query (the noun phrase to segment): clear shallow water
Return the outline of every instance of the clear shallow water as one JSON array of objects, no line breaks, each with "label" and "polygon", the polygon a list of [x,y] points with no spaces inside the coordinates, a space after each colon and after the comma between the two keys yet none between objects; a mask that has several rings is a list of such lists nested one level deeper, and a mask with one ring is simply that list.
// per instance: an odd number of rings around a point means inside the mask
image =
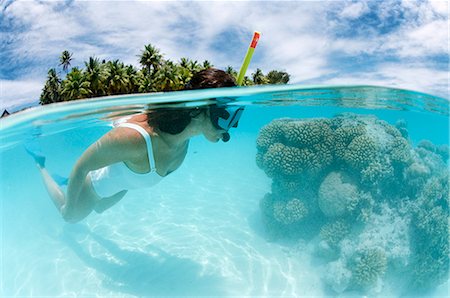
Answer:
[{"label": "clear shallow water", "polygon": [[[448,281],[435,282],[427,292],[407,292],[408,285],[397,276],[407,276],[418,253],[393,254],[406,248],[418,250],[417,226],[411,224],[411,217],[422,216],[399,205],[394,199],[376,200],[372,218],[364,224],[352,222],[352,232],[343,239],[334,252],[325,250],[319,230],[326,224],[335,220],[323,216],[323,209],[308,206],[313,218],[293,219],[282,212],[275,216],[274,209],[284,210],[293,196],[274,200],[269,211],[260,205],[267,193],[275,193],[271,178],[255,162],[257,153],[264,150],[256,146],[261,128],[275,120],[286,117],[311,121],[315,118],[335,119],[335,114],[351,112],[360,115],[374,115],[394,127],[401,118],[407,122],[408,141],[413,151],[424,138],[436,145],[448,145],[448,102],[443,99],[408,91],[373,87],[299,88],[295,86],[198,91],[167,94],[127,96],[63,104],[26,111],[1,120],[1,203],[2,257],[1,296],[166,296],[170,295],[187,296],[299,296],[364,295],[377,296],[414,294],[439,296],[448,294]],[[42,133],[40,143],[47,156],[47,167],[51,172],[67,175],[75,161],[90,144],[110,129],[106,118],[111,112],[134,113],[144,110],[151,101],[151,108],[165,107],[168,103],[191,106],[207,104],[209,98],[230,97],[246,107],[238,128],[233,131],[230,142],[213,144],[200,137],[193,139],[185,162],[179,169],[153,188],[131,192],[117,205],[100,215],[92,214],[80,224],[67,224],[60,218],[46,193],[34,164],[22,147],[22,142],[31,135],[35,126],[40,125]],[[345,281],[330,280],[326,273],[345,260],[345,266],[355,277],[360,270],[357,263],[365,253],[351,248],[359,247],[368,234],[383,240],[373,243],[371,248],[384,250],[387,257],[385,269],[370,286],[358,284],[353,276],[343,291]],[[399,236],[395,238],[384,238],[387,232],[379,226],[390,228]],[[425,243],[434,237],[420,234]],[[418,190],[411,203],[423,196]],[[448,206],[442,205],[442,209],[448,219]],[[322,180],[336,168],[323,174]],[[410,239],[407,245],[398,239]],[[340,267],[343,276],[349,273]],[[298,198],[307,202],[306,196]],[[429,177],[442,173],[431,173]],[[311,183],[311,190],[317,191]]]}]

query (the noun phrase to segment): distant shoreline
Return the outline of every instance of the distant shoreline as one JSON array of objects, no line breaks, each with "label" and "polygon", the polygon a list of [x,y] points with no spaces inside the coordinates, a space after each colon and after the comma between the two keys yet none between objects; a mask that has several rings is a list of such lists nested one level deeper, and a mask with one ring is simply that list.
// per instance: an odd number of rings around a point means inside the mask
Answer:
[{"label": "distant shoreline", "polygon": [[0,112],[7,111],[11,114],[16,113],[23,110],[34,107],[39,106],[40,106],[39,101],[39,99],[27,103],[16,105],[1,107]]}]

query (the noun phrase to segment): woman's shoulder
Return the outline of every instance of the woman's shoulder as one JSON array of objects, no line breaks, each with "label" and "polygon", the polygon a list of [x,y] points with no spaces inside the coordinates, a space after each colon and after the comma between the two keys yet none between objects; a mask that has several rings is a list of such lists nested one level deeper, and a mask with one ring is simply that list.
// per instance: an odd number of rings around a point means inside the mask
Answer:
[{"label": "woman's shoulder", "polygon": [[[119,143],[123,143],[122,142],[130,144],[131,146],[142,143],[146,143],[141,133],[137,130],[133,128],[131,128],[127,126],[118,126],[113,129],[110,133],[111,138],[115,141]],[[144,127],[143,126],[133,122],[126,122],[128,123],[136,125],[142,128],[146,131],[148,132],[148,130]]]},{"label": "woman's shoulder", "polygon": [[124,123],[134,123],[143,126],[148,122],[148,118],[147,114],[137,114],[133,115],[129,115],[122,117],[117,117],[113,119],[112,125],[113,127],[117,127]]},{"label": "woman's shoulder", "polygon": [[153,137],[158,136],[157,131],[156,133],[155,127],[151,126],[148,122],[149,116],[146,114],[138,114],[140,115],[136,115],[128,119],[123,123],[129,123],[137,125],[143,128],[149,135]]},{"label": "woman's shoulder", "polygon": [[144,113],[143,114],[139,114],[135,115],[132,116],[127,119],[127,122],[143,123],[147,123],[148,121],[148,115]]}]

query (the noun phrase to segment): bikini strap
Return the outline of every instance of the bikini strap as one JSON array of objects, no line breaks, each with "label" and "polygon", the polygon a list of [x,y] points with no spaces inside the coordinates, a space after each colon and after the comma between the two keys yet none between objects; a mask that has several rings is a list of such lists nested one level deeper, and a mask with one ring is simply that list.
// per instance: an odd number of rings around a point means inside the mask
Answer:
[{"label": "bikini strap", "polygon": [[155,163],[153,151],[151,138],[147,131],[139,125],[131,123],[121,123],[116,127],[125,127],[133,129],[139,132],[145,140],[147,147],[148,157],[150,169],[150,172],[156,172],[156,163]]}]

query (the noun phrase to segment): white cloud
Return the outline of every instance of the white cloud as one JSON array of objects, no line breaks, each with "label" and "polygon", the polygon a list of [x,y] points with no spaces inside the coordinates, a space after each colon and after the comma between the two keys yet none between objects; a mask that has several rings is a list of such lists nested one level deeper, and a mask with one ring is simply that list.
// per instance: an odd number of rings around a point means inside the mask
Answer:
[{"label": "white cloud", "polygon": [[[380,76],[384,77],[387,82],[391,82],[392,87],[393,86],[430,93],[448,97],[448,71],[443,70],[439,71],[422,65],[414,65],[410,66],[394,64],[386,64],[380,66],[378,72]],[[441,92],[445,90],[445,86],[447,86],[447,92]]]},{"label": "white cloud", "polygon": [[449,5],[447,0],[435,0],[421,1],[401,0],[401,7],[417,15],[419,17],[415,20],[420,23],[429,21],[438,17],[448,19],[449,13],[448,14]]},{"label": "white cloud", "polygon": [[365,2],[357,2],[351,4],[347,6],[341,11],[340,16],[340,17],[345,18],[352,19],[356,19],[360,17],[367,12],[368,12],[369,8]]},{"label": "white cloud", "polygon": [[[401,58],[426,58],[433,55],[448,55],[449,32],[448,21],[448,15],[444,13],[448,10],[448,5],[446,1],[434,1],[426,2],[405,0],[400,3],[391,5],[387,2],[380,3],[375,12],[381,20],[385,20],[390,16],[404,14],[405,20],[401,22],[397,28],[388,34],[382,34],[366,36],[361,35],[343,38],[338,38],[332,42],[332,48],[352,55],[364,53],[365,54],[382,56],[383,55],[393,56]],[[357,2],[344,8],[345,11],[362,2]]]},{"label": "white cloud", "polygon": [[372,39],[352,38],[339,38],[332,42],[331,48],[335,51],[339,51],[348,55],[370,54],[374,54],[378,50],[382,44],[381,39],[371,38]]},{"label": "white cloud", "polygon": [[444,17],[447,17],[448,19],[449,13],[449,2],[446,0],[433,0],[429,2],[431,6],[436,13]]},{"label": "white cloud", "polygon": [[24,26],[30,28],[25,32],[21,32],[20,36],[16,36],[15,45],[15,54],[18,60],[23,58],[33,59],[45,57],[52,53],[60,53],[62,50],[54,45],[59,45],[63,48],[70,41],[81,35],[86,29],[79,25],[78,16],[67,12],[62,12],[54,11],[59,2],[43,2],[15,1],[6,10],[6,15],[13,18],[20,26]]},{"label": "white cloud", "polygon": [[407,27],[403,28],[394,34],[380,40],[380,44],[379,51],[395,51],[395,54],[401,57],[425,57],[433,55],[443,55],[448,54],[448,23],[444,20],[437,20],[415,27]]},{"label": "white cloud", "polygon": [[32,103],[37,101],[43,87],[43,81],[27,80],[0,80],[0,111],[6,108],[13,108],[21,105],[26,104]]},{"label": "white cloud", "polygon": [[320,83],[326,84],[349,85],[360,85],[364,84],[382,86],[406,89],[428,93],[443,97],[448,98],[448,78],[448,72],[444,70],[439,71],[427,67],[423,65],[415,65],[409,66],[397,63],[381,64],[374,72],[368,73],[362,73],[360,72],[352,74],[347,73],[341,76],[326,80]]}]

